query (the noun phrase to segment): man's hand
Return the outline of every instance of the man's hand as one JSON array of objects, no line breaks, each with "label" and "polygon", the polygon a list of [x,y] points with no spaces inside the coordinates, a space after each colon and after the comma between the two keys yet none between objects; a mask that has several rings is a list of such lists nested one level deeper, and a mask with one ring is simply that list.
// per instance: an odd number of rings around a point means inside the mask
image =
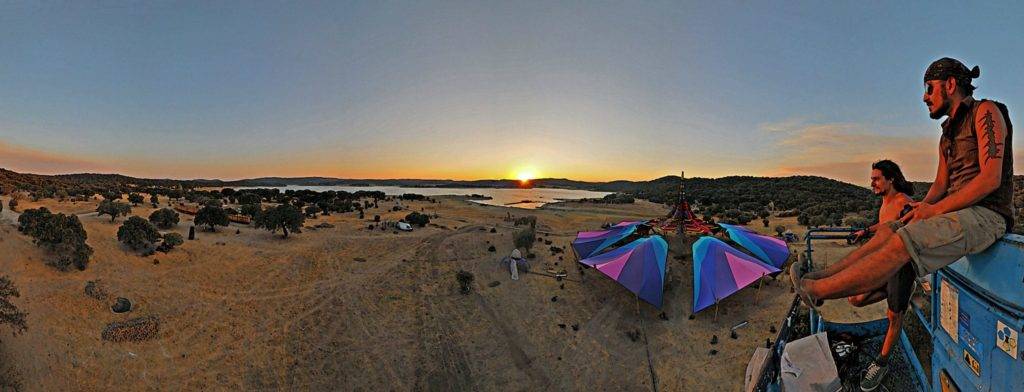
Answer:
[{"label": "man's hand", "polygon": [[900,219],[900,221],[905,224],[920,220],[927,219],[938,215],[942,213],[935,205],[924,202],[911,202],[910,205],[914,208]]},{"label": "man's hand", "polygon": [[867,234],[867,230],[863,229],[856,231],[852,233],[853,237],[853,241],[854,243],[858,242],[864,238]]},{"label": "man's hand", "polygon": [[853,232],[848,235],[846,239],[847,240],[847,244],[851,245],[856,244],[860,242],[864,239],[868,232],[866,229],[862,229]]}]

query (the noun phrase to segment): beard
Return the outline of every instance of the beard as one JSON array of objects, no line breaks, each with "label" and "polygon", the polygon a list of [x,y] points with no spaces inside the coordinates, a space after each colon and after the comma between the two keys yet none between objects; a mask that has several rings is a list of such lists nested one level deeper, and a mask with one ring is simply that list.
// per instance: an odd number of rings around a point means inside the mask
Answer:
[{"label": "beard", "polygon": [[948,95],[942,90],[941,98],[943,103],[934,111],[930,111],[929,115],[931,119],[939,119],[948,114],[950,107],[950,101]]},{"label": "beard", "polygon": [[880,190],[874,190],[874,195],[878,196],[882,196],[886,193],[884,190],[878,189]]}]

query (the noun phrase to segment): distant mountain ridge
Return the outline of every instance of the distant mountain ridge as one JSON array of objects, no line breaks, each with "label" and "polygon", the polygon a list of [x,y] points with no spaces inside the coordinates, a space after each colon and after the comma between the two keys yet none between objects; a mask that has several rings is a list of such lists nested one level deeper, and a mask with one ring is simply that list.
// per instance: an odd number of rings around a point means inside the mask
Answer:
[{"label": "distant mountain ridge", "polygon": [[[457,180],[445,179],[436,180],[414,179],[346,179],[327,177],[264,177],[236,180],[202,179],[177,180],[173,179],[152,179],[138,178],[117,174],[78,173],[74,174],[46,175],[20,173],[0,168],[0,184],[15,184],[38,185],[49,183],[64,185],[101,184],[131,184],[141,186],[225,187],[272,187],[295,186],[382,186],[472,188],[520,188],[520,181],[509,179]],[[530,185],[536,187],[594,190],[608,183],[579,181],[564,179],[547,178],[531,180]]]},{"label": "distant mountain ridge", "polygon": [[[841,224],[846,215],[852,213],[875,219],[878,200],[868,188],[823,177],[812,176],[769,177],[730,176],[719,178],[688,178],[683,181],[688,200],[707,207],[710,214],[736,217],[740,211],[763,215],[766,208],[773,208],[777,211],[796,211],[802,224]],[[476,188],[519,188],[520,181],[507,179],[459,180],[386,179],[343,179],[327,177],[266,177],[228,181],[213,179],[176,180],[172,179],[144,179],[115,174],[101,174],[87,173],[56,175],[44,175],[20,173],[0,168],[0,195],[21,189],[46,198],[56,194],[89,194],[114,189],[126,190],[135,187],[263,187],[302,186],[370,186]],[[671,204],[678,200],[680,176],[669,175],[647,181],[620,180],[604,182],[592,182],[553,178],[531,180],[532,187],[572,189],[625,193],[635,198],[653,202]],[[1013,231],[1024,234],[1024,192],[1014,192],[1018,226]],[[921,199],[931,183],[915,182],[915,199]],[[1024,188],[1024,175],[1016,175],[1014,180],[1016,189]]]},{"label": "distant mountain ridge", "polygon": [[[0,183],[15,183],[38,184],[45,182],[52,182],[65,185],[100,184],[131,184],[139,186],[165,186],[180,185],[184,187],[272,187],[295,186],[381,186],[414,187],[471,188],[521,188],[521,181],[510,179],[453,180],[449,179],[347,179],[328,177],[264,177],[236,180],[204,179],[191,179],[187,180],[138,178],[117,174],[79,173],[73,174],[46,175],[19,173],[0,168]],[[652,180],[644,181],[616,180],[605,182],[580,181],[561,178],[545,178],[530,180],[530,186],[541,188],[557,188],[632,193],[650,193],[654,188],[678,189],[679,176],[669,175]],[[840,182],[832,179],[810,176],[770,177],[730,176],[715,179],[699,178],[687,178],[685,182],[687,188],[704,185],[718,181],[775,180],[786,178],[818,178],[822,180]]]}]

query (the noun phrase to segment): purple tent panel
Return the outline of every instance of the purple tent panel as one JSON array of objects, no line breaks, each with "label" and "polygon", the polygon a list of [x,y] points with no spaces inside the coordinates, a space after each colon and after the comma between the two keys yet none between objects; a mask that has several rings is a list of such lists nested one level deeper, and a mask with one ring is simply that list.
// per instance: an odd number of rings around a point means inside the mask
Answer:
[{"label": "purple tent panel", "polygon": [[622,221],[613,226],[614,227],[635,226],[646,223],[646,221]]},{"label": "purple tent panel", "polygon": [[693,312],[697,313],[763,277],[781,271],[777,268],[761,262],[755,258],[744,253],[713,237],[702,237],[692,245],[694,264],[694,285]]},{"label": "purple tent panel", "polygon": [[790,251],[788,246],[784,240],[777,238],[757,233],[748,228],[744,227],[726,224],[718,224],[727,231],[730,238],[731,239],[745,248],[762,261],[780,269],[790,256]]},{"label": "purple tent panel", "polygon": [[637,226],[645,222],[642,221],[632,222],[623,221],[609,229],[605,230],[579,232],[576,239],[572,242],[572,246],[581,259],[589,257],[598,253],[602,250],[635,232]]},{"label": "purple tent panel", "polygon": [[603,254],[584,259],[578,262],[591,266],[620,283],[643,300],[659,308],[662,306],[663,292],[667,254],[667,243],[659,236],[652,236],[638,239],[623,246]]}]

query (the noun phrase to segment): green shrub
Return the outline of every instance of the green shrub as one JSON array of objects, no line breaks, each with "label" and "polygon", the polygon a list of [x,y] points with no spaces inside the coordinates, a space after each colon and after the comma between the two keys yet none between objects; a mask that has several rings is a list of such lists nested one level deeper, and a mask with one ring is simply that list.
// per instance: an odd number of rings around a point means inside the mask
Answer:
[{"label": "green shrub", "polygon": [[72,265],[81,270],[85,269],[93,252],[92,248],[85,243],[87,235],[78,217],[74,215],[52,214],[44,208],[28,210],[19,217],[19,231],[32,237],[37,245],[49,251],[53,257],[46,262],[62,271],[68,270]]},{"label": "green shrub", "polygon": [[[252,204],[243,204],[240,208],[240,214],[244,215],[254,219],[263,211],[262,206],[258,203],[254,203]],[[249,195],[247,194],[242,196]]]},{"label": "green shrub", "polygon": [[287,238],[290,230],[294,232],[301,232],[301,228],[305,221],[305,217],[301,212],[298,207],[290,204],[281,204],[274,208],[271,208],[258,215],[255,222],[257,228],[264,228],[273,233],[280,228],[283,232],[283,236]]},{"label": "green shrub", "polygon": [[819,215],[815,215],[817,216],[810,217],[808,220],[808,225],[814,227],[825,226],[828,222],[828,221],[827,217]]},{"label": "green shrub", "polygon": [[322,210],[319,206],[315,205],[310,205],[305,207],[304,212],[307,217],[316,218],[316,214],[317,214],[323,211]]},{"label": "green shrub", "polygon": [[237,197],[240,204],[244,205],[249,204],[258,204],[262,202],[260,196],[253,193],[242,193]]},{"label": "green shrub", "polygon": [[536,216],[525,216],[523,217],[519,217],[514,220],[514,226],[520,226],[527,225],[531,228],[536,228]]},{"label": "green shrub", "polygon": [[197,211],[194,221],[196,225],[207,225],[209,231],[216,231],[216,226],[228,226],[230,222],[227,212],[223,208],[213,205],[207,205]]},{"label": "green shrub", "polygon": [[162,236],[162,241],[156,250],[166,253],[185,242],[181,234],[175,233],[171,233],[167,233]]},{"label": "green shrub", "polygon": [[750,213],[746,212],[742,212],[735,218],[738,223],[742,225],[746,225],[747,224],[754,219],[754,215]]},{"label": "green shrub", "polygon": [[414,224],[423,227],[428,224],[430,219],[428,215],[417,212],[412,212],[406,216],[404,220],[410,224]]},{"label": "green shrub", "polygon": [[161,229],[169,229],[175,226],[179,223],[179,214],[174,210],[167,208],[163,208],[153,212],[149,217],[149,221]]},{"label": "green shrub", "polygon": [[[0,324],[9,324],[13,330],[12,332],[16,335],[27,330],[26,317],[28,313],[20,312],[17,308],[11,301],[12,297],[17,298],[21,296],[19,292],[7,276],[0,276]],[[0,387],[4,386],[0,383]]]},{"label": "green shrub", "polygon": [[128,198],[129,202],[134,206],[136,206],[144,201],[144,199],[142,195],[135,193],[129,193]]},{"label": "green shrub", "polygon": [[535,241],[535,229],[532,227],[516,230],[513,234],[513,242],[515,247],[525,250],[530,250],[533,245]]},{"label": "green shrub", "polygon": [[96,208],[97,216],[107,215],[111,215],[111,223],[119,216],[126,216],[131,213],[131,208],[128,204],[114,201],[110,199],[104,199]]},{"label": "green shrub", "polygon": [[126,220],[118,230],[117,235],[118,240],[136,251],[149,248],[156,242],[162,238],[156,227],[148,221],[138,216],[132,216]]},{"label": "green shrub", "polygon": [[18,230],[23,233],[30,236],[35,237],[37,236],[37,227],[41,225],[43,222],[51,217],[50,211],[46,207],[41,207],[37,209],[29,209],[22,212],[18,219]]},{"label": "green shrub", "polygon": [[855,228],[865,228],[870,226],[871,224],[869,220],[863,217],[857,216],[853,216],[843,219],[843,225]]},{"label": "green shrub", "polygon": [[223,207],[223,201],[219,198],[207,198],[201,203],[200,204],[206,207],[224,208]]}]

